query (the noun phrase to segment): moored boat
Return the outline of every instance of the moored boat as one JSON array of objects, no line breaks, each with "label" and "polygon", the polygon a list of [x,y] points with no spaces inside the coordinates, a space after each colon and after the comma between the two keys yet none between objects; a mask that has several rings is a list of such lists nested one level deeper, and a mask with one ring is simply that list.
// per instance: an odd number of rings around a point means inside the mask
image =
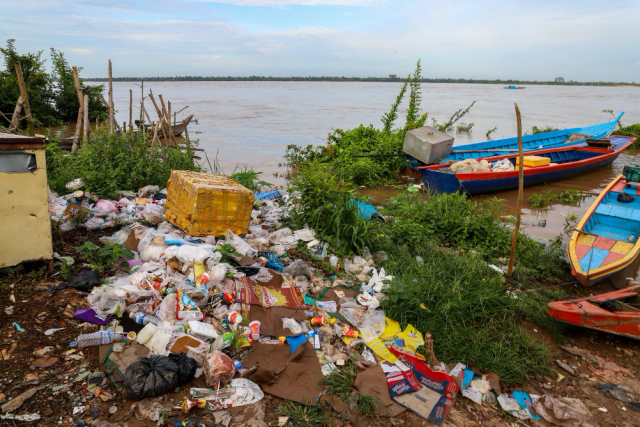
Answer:
[{"label": "moored boat", "polygon": [[573,274],[583,285],[589,286],[601,281],[628,266],[637,258],[640,251],[640,243],[638,237],[640,233],[640,185],[636,182],[627,182],[625,176],[619,175],[599,195],[581,219],[572,234],[567,251]]},{"label": "moored boat", "polygon": [[635,283],[631,286],[620,290],[582,298],[550,302],[547,307],[547,313],[561,322],[636,339],[640,339],[640,283]]},{"label": "moored boat", "polygon": [[[613,162],[636,138],[623,136],[612,136],[598,141],[597,148],[591,146],[579,147],[565,147],[534,151],[526,154],[549,159],[547,165],[527,168],[525,164],[524,175],[524,186],[543,184],[586,173],[603,167]],[[472,195],[502,191],[518,187],[518,172],[515,167],[518,154],[505,155],[488,157],[484,160],[494,163],[505,159],[512,164],[513,170],[477,172],[451,172],[452,163],[438,164],[427,166],[419,167],[425,187],[433,191],[442,193],[465,192]],[[602,148],[602,142],[609,141],[608,148]],[[475,161],[471,159],[466,161]]]},{"label": "moored boat", "polygon": [[[526,152],[550,148],[584,145],[587,139],[600,139],[609,136],[624,113],[623,111],[613,121],[582,127],[578,127],[522,136],[523,150]],[[469,158],[481,158],[514,153],[518,153],[518,137],[513,137],[494,140],[453,146],[450,154],[439,163],[444,163],[463,160]],[[415,169],[426,164],[410,156],[407,156],[407,167]]]}]

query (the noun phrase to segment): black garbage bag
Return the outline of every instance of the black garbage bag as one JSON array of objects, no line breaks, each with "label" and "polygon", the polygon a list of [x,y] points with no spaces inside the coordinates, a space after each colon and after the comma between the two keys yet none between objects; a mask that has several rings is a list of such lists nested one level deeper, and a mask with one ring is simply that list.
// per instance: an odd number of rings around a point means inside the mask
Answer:
[{"label": "black garbage bag", "polygon": [[179,381],[179,385],[189,381],[193,378],[197,369],[197,361],[192,358],[187,356],[184,352],[178,353],[170,353],[168,357],[178,366],[179,370],[178,375]]},{"label": "black garbage bag", "polygon": [[153,355],[146,357],[142,357],[128,366],[125,373],[124,386],[126,396],[131,399],[141,399],[163,395],[175,389],[179,384],[179,366],[168,356]]},{"label": "black garbage bag", "polygon": [[89,292],[96,286],[100,285],[101,281],[97,270],[85,270],[67,282],[62,283],[51,287],[46,294],[47,298],[53,296],[69,287],[72,287],[81,291]]},{"label": "black garbage bag", "polygon": [[620,192],[617,197],[617,201],[623,203],[630,203],[634,201],[635,197],[631,194],[623,192]]}]

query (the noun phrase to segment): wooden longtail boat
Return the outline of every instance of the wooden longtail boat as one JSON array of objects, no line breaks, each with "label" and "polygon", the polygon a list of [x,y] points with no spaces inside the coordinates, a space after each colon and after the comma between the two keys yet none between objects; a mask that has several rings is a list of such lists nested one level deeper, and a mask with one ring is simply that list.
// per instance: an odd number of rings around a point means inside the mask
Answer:
[{"label": "wooden longtail boat", "polygon": [[[631,264],[637,257],[640,251],[640,188],[639,183],[628,183],[623,175],[619,175],[599,195],[579,222],[571,237],[568,248],[568,254],[573,274],[583,285],[590,286],[610,276]],[[630,202],[621,202],[617,200],[621,193],[630,195],[635,199]]]},{"label": "wooden longtail boat", "polygon": [[588,297],[552,302],[548,304],[547,313],[558,320],[570,324],[600,331],[628,337],[640,340],[640,283],[636,282],[628,288]]},{"label": "wooden longtail boat", "polygon": [[[543,184],[586,173],[603,167],[613,162],[625,148],[632,144],[636,138],[623,136],[612,136],[599,141],[598,148],[588,146],[584,147],[565,147],[534,151],[526,154],[544,157],[549,157],[550,165],[524,169],[524,186]],[[418,170],[421,174],[425,187],[437,192],[444,193],[465,192],[472,195],[506,190],[518,187],[518,170],[479,172],[464,172],[454,173],[450,171],[451,163],[419,167]],[[518,155],[510,154],[485,158],[489,163],[504,159],[508,159],[514,166]],[[610,148],[600,148],[601,142],[610,142]]]}]

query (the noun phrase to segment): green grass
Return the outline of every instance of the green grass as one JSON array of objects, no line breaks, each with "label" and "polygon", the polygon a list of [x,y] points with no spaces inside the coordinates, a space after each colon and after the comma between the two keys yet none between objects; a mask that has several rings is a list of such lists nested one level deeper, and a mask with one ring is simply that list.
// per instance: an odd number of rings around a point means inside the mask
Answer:
[{"label": "green grass", "polygon": [[354,364],[349,363],[342,368],[333,371],[322,379],[319,383],[331,394],[343,395],[350,392],[357,374],[357,369]]},{"label": "green grass", "polygon": [[[520,328],[517,307],[522,302],[506,294],[502,276],[490,268],[476,256],[449,255],[426,247],[411,250],[390,245],[385,248],[390,259],[385,265],[385,270],[397,278],[382,303],[386,316],[400,322],[403,326],[410,323],[422,332],[428,331],[433,335],[435,352],[439,360],[449,363],[461,361],[473,363],[482,370],[493,369],[507,384],[526,383],[531,373],[549,373],[549,353],[545,346],[535,340]],[[424,259],[424,264],[420,264],[414,259],[417,254]]]},{"label": "green grass", "polygon": [[628,126],[622,127],[613,131],[613,134],[617,135],[630,136],[638,138],[629,148],[640,148],[640,123],[638,123]]},{"label": "green grass", "polygon": [[589,195],[582,192],[583,191],[569,189],[557,194],[549,190],[544,192],[532,194],[529,200],[532,208],[537,209],[543,209],[554,203],[559,203],[567,205],[572,205],[585,200]]},{"label": "green grass", "polygon": [[145,185],[157,185],[164,188],[172,170],[202,170],[193,159],[194,151],[184,148],[176,148],[158,145],[151,146],[148,137],[145,142],[138,134],[132,140],[130,135],[108,134],[102,129],[94,133],[90,144],[82,144],[76,154],[61,150],[56,143],[47,144],[46,151],[48,184],[51,189],[62,194],[70,192],[64,187],[67,183],[77,178],[81,178],[85,184],[84,190],[92,192],[103,198],[111,198],[116,191],[121,190],[136,191]]},{"label": "green grass", "polygon": [[377,414],[378,407],[377,405],[378,399],[374,398],[374,397],[362,394],[358,394],[355,404],[357,412],[363,415],[368,416],[376,416]]},{"label": "green grass", "polygon": [[330,424],[331,418],[324,412],[324,408],[321,406],[313,406],[300,404],[287,400],[278,406],[277,411],[279,415],[289,417],[287,425],[298,427],[318,427]]}]

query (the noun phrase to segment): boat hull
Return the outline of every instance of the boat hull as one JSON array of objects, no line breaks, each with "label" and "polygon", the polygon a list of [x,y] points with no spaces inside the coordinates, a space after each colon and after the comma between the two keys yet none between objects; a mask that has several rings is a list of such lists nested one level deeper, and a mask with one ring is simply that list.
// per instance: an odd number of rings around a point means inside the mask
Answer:
[{"label": "boat hull", "polygon": [[[600,139],[609,136],[624,113],[623,111],[614,121],[583,127],[578,127],[530,135],[522,136],[523,150],[527,152],[544,149],[584,145],[587,137],[591,139]],[[454,146],[450,155],[438,163],[444,163],[463,160],[469,158],[485,158],[491,156],[510,154],[518,152],[518,137],[501,139]],[[406,166],[415,169],[425,164],[408,155]]]},{"label": "boat hull", "polygon": [[[580,220],[572,234],[567,250],[569,260],[573,275],[585,286],[590,286],[608,278],[631,265],[638,257],[640,253],[640,240],[637,236],[640,229],[640,187],[627,188],[627,183],[623,175],[619,175],[603,190]],[[617,200],[618,195],[622,192],[633,195],[635,199],[627,203],[622,203]]]},{"label": "boat hull", "polygon": [[[419,168],[425,187],[435,192],[444,193],[464,192],[472,195],[489,193],[513,189],[518,187],[519,177],[517,170],[501,172],[488,172],[448,173],[439,171],[446,165],[433,165]],[[572,162],[535,168],[525,169],[523,178],[524,186],[539,185],[560,180],[587,173],[609,165],[621,154],[622,150],[631,144],[634,139],[627,137],[613,137],[608,138],[618,144],[614,151],[607,152],[603,149],[601,155]],[[550,154],[552,162],[556,158],[567,157],[562,153],[567,153],[571,149],[561,148],[562,149],[541,150],[534,153],[539,154]],[[509,156],[498,156],[486,159],[491,161],[506,157],[515,157],[513,154]],[[600,150],[591,150],[584,148],[584,152],[597,152]]]},{"label": "boat hull", "polygon": [[625,310],[613,311],[604,308],[599,304],[607,300],[615,300],[622,301],[626,298],[636,298],[640,287],[639,283],[624,289],[595,296],[562,301],[555,301],[548,304],[546,313],[562,322],[591,329],[636,339],[640,339],[640,311],[629,311]]}]

